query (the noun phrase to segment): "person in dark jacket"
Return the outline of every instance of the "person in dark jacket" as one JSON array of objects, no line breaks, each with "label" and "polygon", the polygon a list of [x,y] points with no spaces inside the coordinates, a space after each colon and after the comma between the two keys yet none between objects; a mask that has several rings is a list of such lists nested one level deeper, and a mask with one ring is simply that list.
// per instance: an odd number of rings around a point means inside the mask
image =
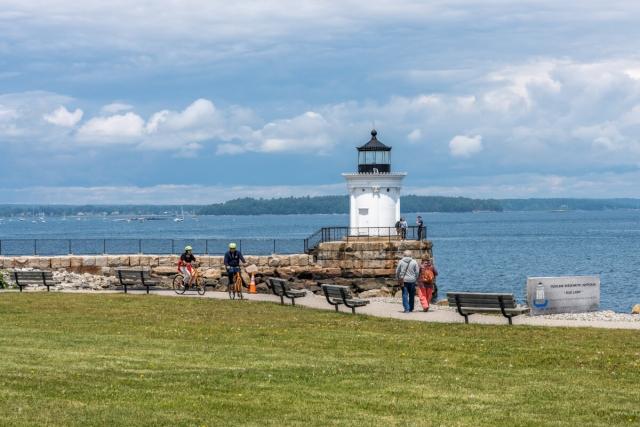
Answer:
[{"label": "person in dark jacket", "polygon": [[424,222],[421,216],[417,216],[416,222],[418,235],[417,240],[420,241],[424,239],[424,230],[425,232]]},{"label": "person in dark jacket", "polygon": [[236,243],[229,243],[229,250],[225,253],[224,260],[224,265],[226,269],[229,276],[229,280],[231,280],[233,274],[240,272],[240,263],[244,263],[246,262],[241,252],[237,250],[237,246]]}]

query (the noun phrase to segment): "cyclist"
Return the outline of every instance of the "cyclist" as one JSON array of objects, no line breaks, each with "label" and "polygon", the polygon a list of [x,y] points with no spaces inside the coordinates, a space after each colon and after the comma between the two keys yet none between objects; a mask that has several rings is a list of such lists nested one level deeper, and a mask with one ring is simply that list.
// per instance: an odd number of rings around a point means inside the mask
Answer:
[{"label": "cyclist", "polygon": [[192,281],[194,277],[194,269],[192,263],[196,263],[196,259],[192,252],[192,246],[186,246],[184,253],[180,257],[178,265],[178,270],[183,276],[184,286],[190,286]]},{"label": "cyclist", "polygon": [[229,250],[225,253],[224,260],[224,264],[227,271],[230,283],[233,279],[233,274],[240,272],[240,262],[244,263],[246,262],[241,252],[237,250],[237,245],[233,242],[229,244]]}]

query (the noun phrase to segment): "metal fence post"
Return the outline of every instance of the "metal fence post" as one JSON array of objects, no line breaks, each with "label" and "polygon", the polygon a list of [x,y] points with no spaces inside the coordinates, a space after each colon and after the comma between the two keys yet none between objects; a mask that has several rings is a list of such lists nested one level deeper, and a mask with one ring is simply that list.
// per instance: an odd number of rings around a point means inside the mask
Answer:
[{"label": "metal fence post", "polygon": [[276,239],[274,239],[273,242],[273,254],[276,254]]},{"label": "metal fence post", "polygon": [[71,256],[72,253],[72,250],[71,239],[68,239],[68,252]]},{"label": "metal fence post", "polygon": [[138,253],[141,254],[142,254],[142,239],[138,239],[138,249],[139,249]]},{"label": "metal fence post", "polygon": [[34,239],[33,256],[37,255],[37,239]]},{"label": "metal fence post", "polygon": [[205,239],[205,254],[208,255],[208,239]]},{"label": "metal fence post", "polygon": [[239,246],[238,250],[241,252],[242,252],[242,240],[240,239],[238,244]]},{"label": "metal fence post", "polygon": [[103,239],[103,255],[106,254],[106,239]]}]

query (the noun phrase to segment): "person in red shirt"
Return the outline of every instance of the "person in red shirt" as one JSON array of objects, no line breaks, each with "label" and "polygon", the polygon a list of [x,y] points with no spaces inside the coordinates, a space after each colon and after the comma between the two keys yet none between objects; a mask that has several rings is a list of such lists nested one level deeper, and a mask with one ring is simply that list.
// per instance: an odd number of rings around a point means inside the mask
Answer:
[{"label": "person in red shirt", "polygon": [[437,270],[433,264],[431,257],[425,257],[421,265],[417,284],[418,286],[418,293],[419,299],[424,311],[427,312],[429,309],[435,285],[435,279],[438,274]]},{"label": "person in red shirt", "polygon": [[196,263],[196,259],[192,252],[192,246],[186,246],[185,251],[181,256],[178,265],[178,270],[183,276],[184,286],[190,286],[194,276],[194,269],[192,263]]}]

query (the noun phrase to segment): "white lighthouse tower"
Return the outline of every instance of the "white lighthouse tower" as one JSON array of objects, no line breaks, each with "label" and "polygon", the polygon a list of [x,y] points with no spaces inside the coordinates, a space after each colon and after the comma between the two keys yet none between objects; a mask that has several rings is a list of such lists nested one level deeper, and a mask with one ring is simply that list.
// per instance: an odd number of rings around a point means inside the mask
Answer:
[{"label": "white lighthouse tower", "polygon": [[358,148],[358,173],[344,173],[350,197],[350,235],[382,236],[396,233],[394,226],[400,215],[400,197],[402,182],[407,173],[391,173],[391,148],[380,142],[377,138],[377,133],[375,129],[371,131],[371,140]]}]

